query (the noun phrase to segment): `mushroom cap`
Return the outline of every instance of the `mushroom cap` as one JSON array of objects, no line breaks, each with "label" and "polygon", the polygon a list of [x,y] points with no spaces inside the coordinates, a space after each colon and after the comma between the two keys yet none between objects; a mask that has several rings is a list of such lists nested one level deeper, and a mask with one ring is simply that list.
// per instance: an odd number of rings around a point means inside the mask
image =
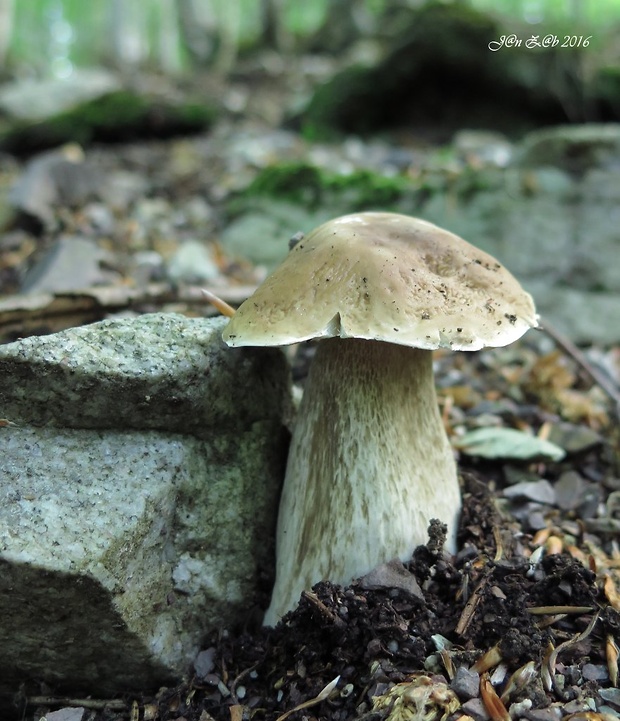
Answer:
[{"label": "mushroom cap", "polygon": [[319,226],[295,245],[283,262],[239,308],[224,331],[223,338],[229,346],[266,346],[285,345],[315,338],[334,337],[378,340],[429,350],[445,347],[457,350],[470,350],[508,345],[538,323],[532,298],[497,260],[454,234],[423,220],[395,213],[365,212],[338,217]]}]

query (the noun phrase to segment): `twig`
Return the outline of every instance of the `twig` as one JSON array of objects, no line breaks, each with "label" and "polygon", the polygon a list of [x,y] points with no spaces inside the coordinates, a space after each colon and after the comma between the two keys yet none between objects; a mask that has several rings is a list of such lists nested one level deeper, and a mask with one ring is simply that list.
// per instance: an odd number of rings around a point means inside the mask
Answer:
[{"label": "twig", "polygon": [[[0,298],[0,339],[10,338],[12,334],[26,335],[45,326],[54,331],[98,320],[111,313],[129,309],[138,311],[164,307],[168,304],[185,304],[189,306],[200,306],[207,315],[211,311],[205,304],[205,297],[201,288],[194,286],[175,287],[167,283],[152,283],[144,287],[112,286],[101,286],[53,294],[45,293],[31,296],[17,295]],[[227,286],[214,288],[226,304],[238,305],[254,292],[256,286]]]},{"label": "twig", "polygon": [[492,571],[480,580],[466,604],[456,626],[455,631],[458,635],[462,636],[469,625],[472,619],[477,606],[480,600],[482,592],[487,584]]},{"label": "twig", "polygon": [[616,404],[615,412],[617,416],[620,416],[620,390],[614,382],[606,374],[590,363],[585,355],[573,342],[558,331],[550,324],[548,320],[541,318],[541,327],[543,331],[547,333],[552,340],[586,372],[594,383],[598,385]]},{"label": "twig", "polygon": [[258,661],[252,665],[239,673],[233,680],[230,685],[229,688],[230,691],[235,700],[237,700],[236,693],[237,686],[245,676],[246,676],[258,667],[261,661]]},{"label": "twig", "polygon": [[116,699],[75,699],[62,697],[46,696],[30,696],[26,699],[29,706],[53,706],[82,707],[95,710],[111,710],[120,711],[128,709],[128,704],[122,700]]},{"label": "twig", "polygon": [[555,670],[557,659],[559,653],[584,640],[590,635],[599,618],[601,611],[599,610],[592,618],[587,628],[581,633],[562,643],[549,654],[546,665],[547,668],[548,678],[559,697],[563,700],[567,700],[566,695],[563,689],[558,687],[555,675]]},{"label": "twig", "polygon": [[329,621],[339,628],[344,628],[347,624],[343,619],[336,615],[319,599],[317,595],[310,591],[302,591],[301,596],[313,606]]},{"label": "twig", "polygon": [[525,610],[532,615],[568,614],[576,614],[580,615],[593,611],[595,607],[589,606],[567,606],[550,606],[530,607]]},{"label": "twig", "polygon": [[300,710],[316,705],[329,697],[337,685],[340,679],[340,675],[339,675],[325,686],[317,696],[296,706],[288,711],[280,715],[275,721],[284,721],[292,714]]},{"label": "twig", "polygon": [[221,314],[227,317],[232,317],[235,313],[235,309],[225,301],[209,290],[203,288],[202,292],[206,300],[212,304]]}]

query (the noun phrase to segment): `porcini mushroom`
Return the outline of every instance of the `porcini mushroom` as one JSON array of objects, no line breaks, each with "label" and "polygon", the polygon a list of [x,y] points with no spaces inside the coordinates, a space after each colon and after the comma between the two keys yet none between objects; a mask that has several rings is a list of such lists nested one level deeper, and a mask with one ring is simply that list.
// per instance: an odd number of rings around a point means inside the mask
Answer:
[{"label": "porcini mushroom", "polygon": [[276,346],[320,338],[305,387],[292,437],[278,517],[275,585],[264,625],[272,625],[297,604],[300,593],[322,579],[344,584],[395,557],[407,560],[416,546],[426,541],[429,520],[436,517],[448,525],[447,549],[454,552],[460,495],[454,456],[439,413],[433,378],[432,355],[433,349],[476,350],[486,346],[506,346],[538,323],[532,298],[495,259],[455,235],[423,220],[393,213],[371,212],[343,216],[322,225],[295,244],[285,260],[239,308],[222,334],[229,346]]}]

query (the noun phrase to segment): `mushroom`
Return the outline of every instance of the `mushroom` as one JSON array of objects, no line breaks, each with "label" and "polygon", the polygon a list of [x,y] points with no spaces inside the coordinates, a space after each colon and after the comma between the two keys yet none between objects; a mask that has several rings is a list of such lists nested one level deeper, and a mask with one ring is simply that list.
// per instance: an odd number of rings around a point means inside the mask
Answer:
[{"label": "mushroom", "polygon": [[416,546],[426,542],[429,520],[436,518],[448,525],[447,550],[455,552],[460,493],[454,456],[439,413],[434,384],[432,350],[440,348],[468,350],[507,345],[538,323],[532,298],[494,258],[451,233],[425,221],[395,213],[368,212],[344,216],[325,223],[296,243],[284,261],[237,310],[222,333],[229,346],[277,346],[319,339],[294,428],[278,515],[276,547],[276,577],[271,603],[263,623],[273,625],[297,604],[301,592],[323,579],[343,584],[396,557],[407,561]]}]

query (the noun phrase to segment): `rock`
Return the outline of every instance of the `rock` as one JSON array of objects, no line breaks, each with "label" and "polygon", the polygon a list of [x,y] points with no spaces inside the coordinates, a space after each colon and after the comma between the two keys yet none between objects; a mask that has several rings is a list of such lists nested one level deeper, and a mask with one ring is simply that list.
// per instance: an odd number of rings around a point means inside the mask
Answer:
[{"label": "rock", "polygon": [[0,91],[0,109],[12,117],[30,121],[44,119],[69,109],[80,103],[100,97],[121,87],[119,79],[104,69],[90,68],[92,69],[75,69],[68,79],[24,79],[3,85]]},{"label": "rock", "polygon": [[573,470],[562,473],[554,485],[556,497],[556,505],[561,509],[565,511],[576,509],[582,501],[582,497],[584,488],[584,480],[580,474]]},{"label": "rock", "polygon": [[[605,197],[603,190],[598,198],[589,198],[584,192],[582,209],[576,222],[577,245],[573,261],[574,273],[566,279],[568,286],[590,290],[603,289],[610,291],[620,292],[620,269],[617,263],[609,262],[617,254],[620,243],[620,193],[615,198]],[[620,172],[614,173],[600,173],[605,177],[608,187],[616,189],[620,186]],[[607,190],[606,195],[611,195],[611,191]]]},{"label": "rock", "polygon": [[503,490],[504,497],[509,498],[523,498],[538,503],[554,505],[556,501],[556,497],[554,488],[549,481],[542,479],[535,482],[526,482],[518,483]]},{"label": "rock", "polygon": [[139,173],[125,170],[117,170],[109,173],[107,182],[101,192],[102,198],[106,204],[121,213],[127,213],[133,204],[150,191],[148,179]]},{"label": "rock", "polygon": [[[496,220],[501,222],[501,231],[498,238],[493,239],[492,245],[481,248],[493,254],[515,275],[524,282],[540,278],[548,286],[559,280],[570,272],[573,257],[574,215],[566,203],[560,201],[554,196],[541,193],[529,198],[519,197],[513,198],[498,194],[497,200],[499,207],[495,214]],[[541,238],[544,238],[544,252],[541,252]]]},{"label": "rock", "polygon": [[509,164],[513,154],[513,146],[503,134],[492,131],[466,130],[458,130],[453,139],[453,144],[456,151],[463,159],[477,167],[485,165],[491,165],[504,168]]},{"label": "rock", "polygon": [[205,244],[195,240],[187,240],[181,244],[169,262],[168,267],[168,276],[173,282],[198,283],[211,280],[219,276],[219,269]]},{"label": "rock", "polygon": [[226,320],[187,319],[176,315],[154,314],[127,320],[106,321],[48,336],[30,338],[0,347],[0,405],[4,418],[16,424],[0,429],[0,640],[0,694],[13,694],[24,681],[45,682],[63,691],[108,695],[170,683],[188,669],[207,631],[243,619],[256,601],[258,579],[272,563],[273,534],[287,438],[281,415],[288,409],[288,368],[281,352],[271,349],[227,349],[219,337]]},{"label": "rock", "polygon": [[510,717],[518,719],[526,718],[525,714],[530,710],[533,704],[532,699],[523,699],[523,700],[510,704]]},{"label": "rock", "polygon": [[[556,329],[577,344],[593,344],[607,347],[620,342],[620,305],[617,292],[591,291],[553,285],[541,278],[526,280],[522,284],[535,298],[538,311],[543,318],[548,318]],[[613,264],[613,259],[608,258],[608,262]]]},{"label": "rock", "polygon": [[617,169],[620,165],[620,124],[614,123],[597,124],[590,123],[579,125],[563,125],[531,132],[526,138],[519,152],[519,164],[523,167],[553,166],[577,175],[582,175],[589,169],[595,167]]},{"label": "rock", "polygon": [[475,721],[490,721],[490,717],[481,698],[472,698],[464,703],[461,710]]},{"label": "rock", "polygon": [[194,661],[194,669],[198,677],[202,679],[214,670],[215,666],[215,662],[214,660],[216,653],[215,647],[210,647],[210,648],[202,651],[197,655]]},{"label": "rock", "polygon": [[[588,681],[607,682],[609,679],[609,673],[606,665],[587,663],[583,665],[581,670],[583,678]],[[620,690],[618,693],[620,699]],[[609,698],[604,700],[610,700]]]},{"label": "rock", "polygon": [[45,227],[51,227],[54,223],[54,211],[60,207],[77,207],[99,194],[103,187],[103,179],[91,164],[83,162],[83,154],[80,148],[74,145],[67,145],[61,149],[41,154],[28,163],[24,171],[10,192],[9,201],[13,207],[22,213],[33,217]]},{"label": "rock", "polygon": [[229,254],[251,260],[255,264],[263,265],[271,270],[282,262],[289,250],[288,240],[298,231],[307,232],[333,217],[330,211],[311,211],[293,203],[268,199],[263,199],[261,210],[250,211],[240,216],[227,226],[221,235],[220,240],[223,246]]},{"label": "rock", "polygon": [[527,717],[528,721],[560,721],[564,716],[561,708],[557,706],[551,706],[543,709],[535,709],[528,711]]},{"label": "rock", "polygon": [[134,253],[132,257],[131,270],[131,276],[134,280],[137,287],[143,286],[154,280],[161,280],[165,275],[164,270],[165,266],[163,257],[159,252],[151,250],[142,250]]},{"label": "rock", "polygon": [[86,709],[82,707],[77,707],[75,708],[65,708],[46,713],[45,717],[46,721],[82,721]]},{"label": "rock", "polygon": [[[137,138],[144,139],[148,137],[170,137],[174,135],[183,135],[208,129],[213,122],[217,113],[216,107],[203,97],[196,101],[172,99],[169,95],[152,93],[141,94],[130,90],[114,89],[106,93],[97,93],[94,98],[71,104],[68,108],[57,110],[52,106],[34,120],[18,120],[0,125],[0,150],[21,155],[29,154],[70,142],[87,145],[94,141],[118,143]],[[63,87],[72,89],[69,80]]]},{"label": "rock", "polygon": [[455,675],[451,683],[451,688],[461,700],[466,700],[475,698],[479,695],[480,679],[479,674],[461,665],[457,670]]},{"label": "rock", "polygon": [[616,688],[605,688],[603,689],[599,689],[599,694],[602,699],[612,704],[620,710],[620,689]]},{"label": "rock", "polygon": [[104,283],[108,276],[99,266],[106,254],[92,239],[75,236],[62,236],[51,244],[49,248],[41,254],[26,274],[21,286],[21,292],[25,294],[48,293],[58,293],[82,289]]},{"label": "rock", "polygon": [[412,573],[408,571],[399,559],[394,559],[386,563],[381,564],[359,579],[360,586],[364,589],[370,589],[389,588],[402,590],[420,599],[424,598],[423,594],[415,577]]},{"label": "rock", "polygon": [[460,3],[427,2],[412,12],[406,26],[391,41],[379,61],[370,66],[360,64],[349,66],[316,89],[305,109],[296,120],[307,134],[328,136],[336,131],[351,134],[371,134],[393,126],[423,129],[426,136],[445,137],[464,127],[499,130],[513,134],[524,129],[566,121],[566,113],[557,96],[549,69],[562,59],[565,67],[571,67],[577,56],[569,50],[560,56],[559,48],[541,49],[536,53],[536,62],[532,64],[532,51],[523,47],[491,53],[489,41],[503,34],[493,16]]},{"label": "rock", "polygon": [[549,440],[562,448],[569,453],[580,453],[591,449],[603,443],[603,437],[597,432],[583,424],[579,425],[566,422],[552,424],[549,435]]}]

